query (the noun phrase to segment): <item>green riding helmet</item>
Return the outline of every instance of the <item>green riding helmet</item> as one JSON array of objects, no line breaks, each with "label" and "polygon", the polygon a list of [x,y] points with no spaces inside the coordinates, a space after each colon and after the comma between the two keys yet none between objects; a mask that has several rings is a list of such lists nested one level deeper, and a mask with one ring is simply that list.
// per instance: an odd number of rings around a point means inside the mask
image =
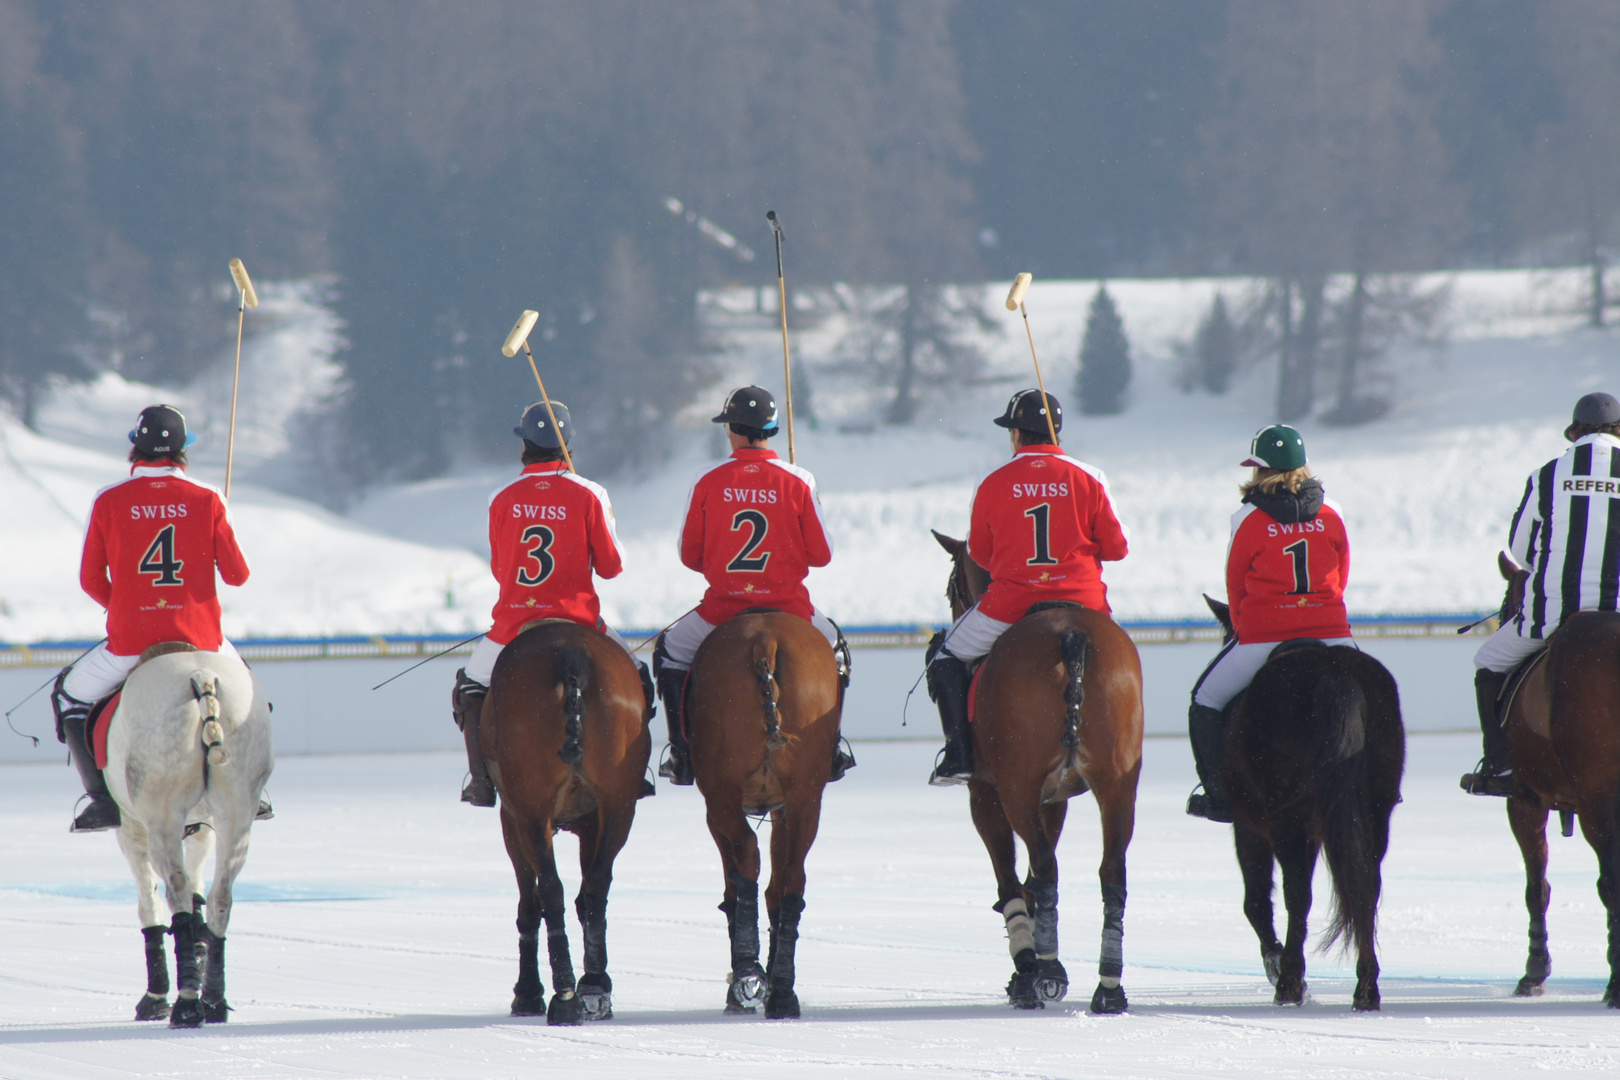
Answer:
[{"label": "green riding helmet", "polygon": [[1239,464],[1243,466],[1289,471],[1303,467],[1307,464],[1305,445],[1299,432],[1291,426],[1280,424],[1264,428],[1255,435],[1251,443],[1250,456]]}]

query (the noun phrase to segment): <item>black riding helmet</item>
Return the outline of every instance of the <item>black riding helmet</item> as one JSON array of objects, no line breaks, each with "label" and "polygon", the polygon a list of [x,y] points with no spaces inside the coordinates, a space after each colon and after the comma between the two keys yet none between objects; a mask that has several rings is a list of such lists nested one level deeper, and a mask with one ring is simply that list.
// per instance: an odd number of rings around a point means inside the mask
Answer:
[{"label": "black riding helmet", "polygon": [[566,405],[557,401],[550,402],[551,410],[555,415],[557,427],[561,429],[562,437],[560,441],[557,432],[552,426],[546,403],[542,401],[533,404],[525,410],[520,425],[513,429],[514,434],[544,449],[559,449],[564,441],[570,443],[573,429],[569,411]]},{"label": "black riding helmet", "polygon": [[1062,431],[1062,411],[1060,401],[1053,395],[1047,392],[1044,404],[1049,404],[1051,409],[1051,433],[1048,428],[1046,410],[1043,406],[1041,391],[1033,388],[1018,392],[1010,399],[1003,415],[995,419],[994,423],[1005,428],[1020,430],[1044,435]]},{"label": "black riding helmet", "polygon": [[148,407],[140,413],[135,428],[128,433],[129,441],[143,453],[150,455],[173,454],[196,443],[196,433],[188,431],[184,415],[176,408],[169,405],[160,404]]},{"label": "black riding helmet", "polygon": [[731,391],[720,414],[712,418],[712,422],[749,428],[761,433],[760,437],[769,438],[778,433],[777,406],[773,396],[762,387],[750,385]]},{"label": "black riding helmet", "polygon": [[1582,396],[1574,407],[1571,424],[1565,430],[1566,440],[1574,441],[1575,437],[1573,433],[1577,426],[1585,425],[1590,426],[1620,423],[1620,401],[1613,395],[1603,392],[1593,392]]}]

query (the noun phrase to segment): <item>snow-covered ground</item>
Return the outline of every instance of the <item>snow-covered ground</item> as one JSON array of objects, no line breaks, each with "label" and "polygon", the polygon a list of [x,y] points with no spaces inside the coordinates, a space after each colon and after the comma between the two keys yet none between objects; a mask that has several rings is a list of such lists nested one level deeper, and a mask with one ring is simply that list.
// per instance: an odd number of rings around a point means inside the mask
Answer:
[{"label": "snow-covered ground", "polygon": [[[1528,472],[1559,451],[1572,402],[1588,389],[1620,387],[1620,333],[1581,327],[1578,273],[1505,271],[1433,276],[1427,286],[1450,285],[1449,345],[1441,350],[1405,346],[1380,363],[1393,382],[1396,406],[1383,420],[1350,430],[1303,422],[1313,463],[1347,513],[1356,557],[1347,599],[1353,614],[1488,610],[1501,598],[1493,557]],[[278,287],[271,325],[244,355],[243,430],[233,510],[256,576],[244,590],[223,590],[227,632],[233,635],[474,632],[485,626],[494,588],[482,560],[488,497],[517,467],[466,467],[445,478],[373,491],[343,518],[243,481],[274,477],[298,410],[318,406],[334,382],[330,357],[340,330],[308,283]],[[810,575],[817,604],[846,625],[938,622],[947,614],[941,593],[946,564],[926,530],[963,533],[975,479],[1007,457],[1004,433],[990,424],[1010,391],[1032,381],[1021,326],[999,306],[1004,284],[978,290],[1004,328],[979,339],[990,362],[984,380],[926,404],[915,426],[901,429],[877,423],[884,395],[834,363],[855,325],[849,313],[809,314],[795,338],[796,361],[810,378],[820,423],[798,425],[798,459],[817,474],[837,552],[833,564]],[[1224,397],[1181,391],[1179,354],[1217,290],[1236,302],[1253,284],[1242,280],[1109,281],[1133,344],[1136,375],[1123,416],[1087,419],[1070,407],[1065,442],[1072,453],[1104,469],[1132,538],[1132,555],[1105,572],[1114,609],[1124,619],[1200,617],[1200,591],[1219,595],[1228,525],[1251,433],[1273,419],[1274,361],[1247,366]],[[204,436],[196,455],[198,476],[219,482],[223,461],[222,368],[179,391],[133,386],[112,376],[63,392],[41,415],[45,439],[0,416],[0,548],[0,641],[97,637],[101,613],[76,590],[76,561],[84,517],[95,489],[125,474],[123,434],[139,405],[164,397],[188,406]],[[674,539],[691,475],[722,452],[708,417],[728,386],[750,380],[780,386],[780,340],[774,313],[757,311],[753,290],[706,296],[702,312],[721,350],[722,382],[682,417],[661,466],[638,478],[610,481],[628,557],[626,574],[601,587],[605,615],[619,626],[659,627],[691,606],[702,593],[701,579],[678,564]],[[1049,386],[1071,404],[1079,341],[1094,282],[1036,282],[1026,301]],[[591,447],[580,445],[578,462],[591,474]]]},{"label": "snow-covered ground", "polygon": [[[1522,869],[1499,802],[1462,796],[1454,779],[1478,754],[1475,739],[1431,734],[1411,738],[1403,804],[1396,809],[1381,918],[1382,1013],[1350,1013],[1351,964],[1337,957],[1308,956],[1311,999],[1303,1008],[1275,1008],[1240,906],[1240,885],[1226,830],[1180,813],[1193,773],[1181,740],[1148,740],[1133,846],[1125,940],[1128,1015],[1087,1016],[1100,923],[1096,814],[1085,797],[1076,800],[1062,844],[1062,953],[1075,984],[1070,1001],[1035,1015],[1009,1011],[1001,989],[1010,971],[987,861],[968,819],[964,791],[923,785],[933,747],[914,743],[857,744],[861,765],[829,792],[811,861],[797,984],[805,1016],[789,1023],[721,1016],[727,958],[718,864],[695,792],[666,788],[642,804],[614,881],[608,929],[617,1019],[571,1030],[506,1015],[515,973],[515,891],[494,815],[455,803],[462,763],[451,753],[283,759],[271,783],[279,817],[257,827],[230,928],[230,1024],[185,1034],[129,1020],[145,979],[130,886],[112,836],[69,837],[65,817],[75,791],[69,769],[0,765],[0,828],[7,838],[0,893],[0,1076],[46,1080],[133,1076],[248,1078],[602,1076],[713,1077],[922,1075],[960,1077],[1507,1077],[1614,1073],[1620,1066],[1620,1015],[1601,1006],[1605,942],[1592,853],[1581,839],[1552,838],[1551,979],[1541,999],[1512,999],[1525,951]],[[1314,926],[1325,925],[1328,885],[1319,873]],[[560,839],[570,896],[572,839]]]}]

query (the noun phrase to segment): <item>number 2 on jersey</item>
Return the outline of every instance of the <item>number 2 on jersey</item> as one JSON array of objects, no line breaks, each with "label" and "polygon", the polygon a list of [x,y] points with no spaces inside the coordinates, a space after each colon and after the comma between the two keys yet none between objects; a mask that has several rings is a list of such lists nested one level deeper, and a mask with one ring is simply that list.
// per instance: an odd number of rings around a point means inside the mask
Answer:
[{"label": "number 2 on jersey", "polygon": [[1309,549],[1308,540],[1301,539],[1283,548],[1283,551],[1292,557],[1294,581],[1293,595],[1303,595],[1312,592],[1309,577]]},{"label": "number 2 on jersey", "polygon": [[138,564],[138,573],[156,575],[151,584],[158,586],[175,586],[184,585],[179,573],[185,563],[175,557],[175,527],[171,524],[162,528],[152,542]]},{"label": "number 2 on jersey", "polygon": [[1032,519],[1034,536],[1034,556],[1026,561],[1026,565],[1056,565],[1059,561],[1050,555],[1050,504],[1042,503],[1025,511],[1023,515]]},{"label": "number 2 on jersey", "polygon": [[764,572],[771,554],[766,552],[756,557],[751,557],[764,541],[770,524],[762,512],[750,509],[737,512],[732,520],[731,531],[737,531],[746,526],[750,529],[750,536],[742,548],[726,567],[728,572]]},{"label": "number 2 on jersey", "polygon": [[525,556],[536,564],[538,574],[531,574],[527,568],[520,564],[518,569],[517,580],[520,585],[532,587],[541,584],[550,577],[555,568],[555,558],[548,552],[555,540],[555,533],[548,527],[541,525],[530,525],[521,535],[521,540],[528,546],[524,552]]}]

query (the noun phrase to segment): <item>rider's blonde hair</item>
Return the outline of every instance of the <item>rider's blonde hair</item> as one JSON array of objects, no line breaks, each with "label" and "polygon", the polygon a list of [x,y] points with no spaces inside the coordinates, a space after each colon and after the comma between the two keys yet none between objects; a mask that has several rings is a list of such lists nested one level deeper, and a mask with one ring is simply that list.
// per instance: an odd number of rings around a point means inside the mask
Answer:
[{"label": "rider's blonde hair", "polygon": [[1266,494],[1274,493],[1280,488],[1286,488],[1289,492],[1297,494],[1302,483],[1314,475],[1307,465],[1291,470],[1283,470],[1261,467],[1254,468],[1252,478],[1240,486],[1240,492],[1245,496],[1256,490]]}]

